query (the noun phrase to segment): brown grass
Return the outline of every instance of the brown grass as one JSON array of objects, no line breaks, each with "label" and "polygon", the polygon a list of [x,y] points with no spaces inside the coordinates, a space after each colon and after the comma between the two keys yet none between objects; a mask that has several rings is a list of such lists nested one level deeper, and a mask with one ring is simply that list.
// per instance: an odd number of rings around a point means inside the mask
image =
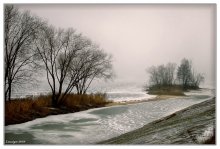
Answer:
[{"label": "brown grass", "polygon": [[106,101],[106,96],[107,95],[103,94],[97,93],[99,94],[88,94],[90,95],[86,94],[82,95],[72,94],[67,95],[67,96],[64,101],[63,104],[65,106],[69,108],[73,108],[83,106],[103,106],[110,102],[112,102],[107,100]]},{"label": "brown grass", "polygon": [[36,97],[33,102],[33,107],[50,107],[52,102],[52,95],[41,95],[37,97]]},{"label": "brown grass", "polygon": [[22,114],[27,112],[31,112],[30,111],[40,107],[46,107],[51,106],[51,95],[46,95],[42,96],[42,95],[40,96],[35,99],[27,98],[15,99],[11,101],[7,101],[5,104],[5,114],[7,115],[11,115],[11,116],[15,115],[22,113]]},{"label": "brown grass", "polygon": [[11,101],[7,101],[5,104],[5,123],[6,125],[11,124],[15,124],[25,122],[39,117],[43,117],[48,115],[57,114],[69,113],[69,112],[86,110],[86,109],[104,106],[109,103],[111,102],[106,99],[106,94],[102,94],[98,93],[100,94],[79,95],[73,94],[68,94],[61,106],[59,106],[63,108],[51,108],[52,102],[51,95],[41,95],[33,99],[29,98],[16,99]]},{"label": "brown grass", "polygon": [[184,96],[184,90],[181,86],[177,85],[173,85],[169,86],[153,86],[149,88],[148,93],[148,94],[159,95],[171,95],[180,96]]}]

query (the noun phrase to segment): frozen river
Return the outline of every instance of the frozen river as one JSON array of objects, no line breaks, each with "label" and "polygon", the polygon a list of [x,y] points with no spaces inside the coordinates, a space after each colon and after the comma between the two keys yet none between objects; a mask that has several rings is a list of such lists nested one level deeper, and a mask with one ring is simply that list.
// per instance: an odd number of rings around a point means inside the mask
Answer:
[{"label": "frozen river", "polygon": [[43,118],[36,119],[32,121],[20,124],[14,125],[10,125],[5,127],[5,139],[7,142],[14,141],[20,141],[24,143],[35,144],[91,144],[111,138],[141,127],[148,123],[163,117],[171,114],[177,111],[197,103],[207,100],[211,99],[215,95],[214,90],[204,89],[199,91],[186,92],[187,96],[168,99],[169,100],[152,101],[135,104],[128,105],[124,105],[108,107],[92,109],[76,113],[50,116]]}]

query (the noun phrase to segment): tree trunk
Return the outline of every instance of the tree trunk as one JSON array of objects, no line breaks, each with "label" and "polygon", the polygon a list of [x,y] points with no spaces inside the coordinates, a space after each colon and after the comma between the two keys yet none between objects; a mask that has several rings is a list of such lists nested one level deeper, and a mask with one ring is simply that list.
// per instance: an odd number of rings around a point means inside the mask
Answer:
[{"label": "tree trunk", "polygon": [[11,101],[11,82],[9,82],[8,95],[8,101]]},{"label": "tree trunk", "polygon": [[4,96],[6,102],[7,100],[7,92],[5,90],[5,95]]},{"label": "tree trunk", "polygon": [[[4,95],[5,100],[6,102],[8,98],[8,94],[9,88],[6,84],[5,82],[4,90],[5,88],[4,92],[5,96]],[[6,88],[6,86],[7,86],[7,87]]]},{"label": "tree trunk", "polygon": [[52,107],[58,107],[57,99],[56,94],[53,90],[52,99]]}]

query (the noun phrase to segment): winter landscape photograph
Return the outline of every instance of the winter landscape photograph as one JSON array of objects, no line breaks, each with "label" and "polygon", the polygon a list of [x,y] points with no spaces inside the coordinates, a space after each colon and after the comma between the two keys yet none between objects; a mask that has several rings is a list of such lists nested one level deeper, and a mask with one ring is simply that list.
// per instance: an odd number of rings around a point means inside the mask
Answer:
[{"label": "winter landscape photograph", "polygon": [[216,144],[216,64],[217,43],[216,39],[217,23],[217,4],[72,4],[11,4],[3,4],[3,76],[4,136],[3,141],[5,145],[16,145],[20,144],[37,145],[158,145],[193,145]]}]

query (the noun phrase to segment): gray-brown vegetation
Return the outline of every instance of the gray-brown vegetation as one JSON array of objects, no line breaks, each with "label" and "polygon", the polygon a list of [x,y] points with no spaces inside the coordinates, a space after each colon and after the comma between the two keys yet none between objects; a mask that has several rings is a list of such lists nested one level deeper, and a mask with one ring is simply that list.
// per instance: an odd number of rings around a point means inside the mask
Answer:
[{"label": "gray-brown vegetation", "polygon": [[177,75],[177,81],[178,79],[180,86],[181,84],[184,89],[198,89],[201,82],[204,81],[204,76],[202,74],[198,73],[195,72],[192,67],[192,63],[191,61],[184,58],[184,60],[183,58],[179,67],[178,66]]},{"label": "gray-brown vegetation", "polygon": [[43,95],[36,97],[35,97],[34,101],[32,98],[16,99],[18,100],[7,101],[5,104],[5,125],[16,124],[22,123],[38,118],[44,117],[49,115],[66,114],[64,113],[76,112],[89,109],[91,108],[102,107],[112,102],[108,100],[106,100],[106,96],[107,95],[98,93],[96,94],[86,94],[82,95],[74,94],[68,94],[64,101],[62,103],[59,108],[53,108],[52,101],[52,96],[51,94],[47,95]]},{"label": "gray-brown vegetation", "polygon": [[149,94],[166,95],[184,95],[183,91],[185,91],[189,89],[199,89],[199,87],[200,83],[204,81],[204,77],[202,74],[198,73],[195,72],[192,67],[192,62],[189,60],[184,58],[181,62],[180,66],[177,67],[177,73],[176,70],[176,64],[172,63],[169,63],[166,65],[153,66],[148,69],[148,73],[150,74],[150,77],[148,89],[147,89]]},{"label": "gray-brown vegetation", "polygon": [[173,85],[173,84],[175,80],[174,75],[175,77],[175,72],[176,64],[173,63],[169,63],[166,65],[153,66],[148,69],[148,73],[150,74],[150,84],[153,85],[164,86],[169,85]]},{"label": "gray-brown vegetation", "polygon": [[46,72],[47,81],[50,87],[52,97],[52,104],[55,108],[62,104],[67,95],[70,94],[75,87],[78,94],[86,94],[87,89],[95,78],[100,78],[109,79],[112,75],[112,60],[111,55],[108,54],[88,38],[79,33],[75,30],[71,28],[67,29],[58,29],[39,18],[32,15],[28,12],[21,12],[12,5],[5,5],[5,34],[4,38],[5,42],[4,50],[5,56],[4,58],[5,62],[5,100],[11,100],[11,92],[12,88],[26,83],[30,83],[30,80],[33,79],[33,74],[37,74],[36,69]]}]

